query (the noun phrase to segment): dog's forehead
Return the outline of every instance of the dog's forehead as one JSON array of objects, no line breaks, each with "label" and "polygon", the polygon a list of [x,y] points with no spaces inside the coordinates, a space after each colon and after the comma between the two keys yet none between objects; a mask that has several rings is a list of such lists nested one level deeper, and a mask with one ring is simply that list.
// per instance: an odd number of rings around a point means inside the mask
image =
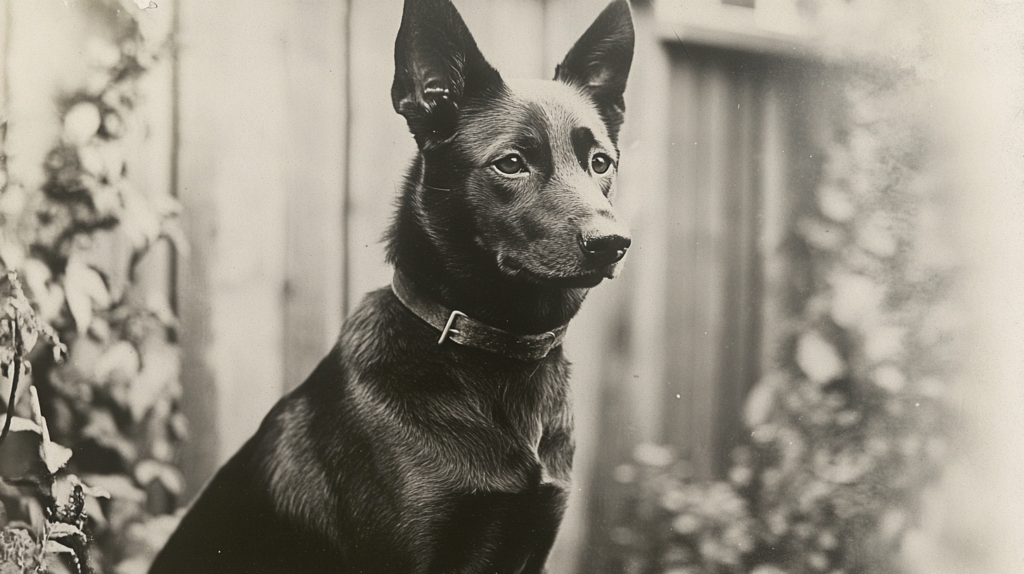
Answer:
[{"label": "dog's forehead", "polygon": [[530,79],[508,79],[506,83],[514,98],[532,104],[534,108],[543,112],[550,123],[564,123],[575,126],[586,126],[606,137],[606,129],[594,104],[578,88],[558,81]]},{"label": "dog's forehead", "polygon": [[587,128],[599,145],[613,151],[614,147],[607,133],[607,129],[592,101],[575,87],[555,81],[515,79],[506,81],[500,98],[470,107],[460,129],[462,142],[468,152],[479,160],[486,161],[490,155],[508,150],[510,144],[522,144],[529,148],[531,143],[547,142],[543,145],[568,144],[572,132],[578,128]]}]

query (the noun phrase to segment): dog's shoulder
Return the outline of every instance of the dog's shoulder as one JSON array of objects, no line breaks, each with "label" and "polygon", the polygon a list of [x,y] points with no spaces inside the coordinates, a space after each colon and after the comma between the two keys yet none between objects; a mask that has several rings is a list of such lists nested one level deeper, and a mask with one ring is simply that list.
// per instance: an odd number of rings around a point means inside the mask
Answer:
[{"label": "dog's shoulder", "polygon": [[332,508],[324,503],[334,499],[332,492],[334,486],[329,478],[331,470],[324,455],[326,449],[319,438],[324,435],[316,430],[319,416],[310,394],[298,393],[281,400],[265,420],[262,431],[253,438],[259,451],[254,458],[258,480],[264,484],[278,514],[306,523],[313,523],[318,531],[326,533],[330,537],[336,537]]}]

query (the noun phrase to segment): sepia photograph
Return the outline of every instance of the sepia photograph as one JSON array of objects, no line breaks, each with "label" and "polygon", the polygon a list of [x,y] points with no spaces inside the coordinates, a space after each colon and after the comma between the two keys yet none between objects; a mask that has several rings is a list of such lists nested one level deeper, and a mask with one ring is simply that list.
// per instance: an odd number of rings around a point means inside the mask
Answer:
[{"label": "sepia photograph", "polygon": [[0,0],[0,574],[1018,574],[1024,567],[1024,3],[1016,0]]}]

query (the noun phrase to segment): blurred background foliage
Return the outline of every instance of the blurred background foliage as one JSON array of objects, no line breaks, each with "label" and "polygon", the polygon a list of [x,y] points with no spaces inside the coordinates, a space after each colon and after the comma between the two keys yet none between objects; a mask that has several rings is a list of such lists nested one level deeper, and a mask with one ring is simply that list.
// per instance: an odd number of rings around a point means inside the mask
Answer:
[{"label": "blurred background foliage", "polygon": [[[921,34],[928,13],[923,2],[891,3],[822,0],[802,4],[815,15],[819,48],[826,59],[837,62],[837,108],[827,125],[822,167],[812,194],[800,200],[781,258],[790,271],[784,291],[787,324],[769,344],[773,365],[749,392],[742,407],[748,440],[734,451],[727,481],[694,481],[689,463],[668,447],[638,444],[633,459],[614,470],[622,501],[613,535],[615,571],[639,574],[813,574],[875,574],[905,571],[914,560],[916,528],[931,485],[936,483],[949,450],[950,388],[956,381],[962,316],[951,300],[957,275],[957,261],[943,229],[950,189],[940,180],[926,113],[936,74],[927,35]],[[910,31],[893,34],[894,26]]]},{"label": "blurred background foliage", "polygon": [[[186,437],[187,425],[176,405],[180,394],[177,322],[168,302],[137,288],[137,263],[162,239],[179,240],[177,203],[150,195],[133,183],[128,146],[147,130],[146,118],[137,111],[140,101],[139,79],[169,50],[167,34],[141,27],[135,2],[91,0],[77,7],[89,25],[86,82],[57,97],[62,133],[44,161],[45,181],[38,189],[25,187],[18,174],[4,170],[0,210],[0,259],[15,285],[23,284],[31,307],[13,286],[2,303],[38,319],[41,326],[57,333],[69,351],[68,360],[58,361],[44,353],[30,354],[32,369],[9,410],[35,422],[22,424],[4,447],[0,473],[3,477],[0,550],[1,572],[143,572],[174,525],[173,513],[184,482],[176,466],[177,444]],[[58,464],[46,458],[51,439],[65,454]],[[25,463],[41,457],[47,468],[25,473]],[[44,447],[29,448],[37,434]],[[11,380],[6,378],[2,394],[7,398]]]}]

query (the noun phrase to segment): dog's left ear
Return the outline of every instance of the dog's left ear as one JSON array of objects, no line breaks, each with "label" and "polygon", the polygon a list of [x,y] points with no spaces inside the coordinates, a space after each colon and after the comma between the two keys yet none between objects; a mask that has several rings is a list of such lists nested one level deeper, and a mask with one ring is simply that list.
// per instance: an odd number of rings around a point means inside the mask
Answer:
[{"label": "dog's left ear", "polygon": [[590,27],[579,39],[556,69],[555,79],[581,88],[594,100],[607,127],[612,140],[617,142],[618,132],[623,120],[625,109],[623,96],[634,52],[634,30],[629,6],[626,0],[614,0],[602,12]]},{"label": "dog's left ear", "polygon": [[409,128],[421,149],[429,149],[442,143],[452,136],[457,126],[458,110],[465,98],[486,93],[503,85],[500,75],[486,60],[478,48],[469,30],[450,0],[406,0],[400,29],[395,44],[395,74],[391,92],[394,109],[406,118]]}]

